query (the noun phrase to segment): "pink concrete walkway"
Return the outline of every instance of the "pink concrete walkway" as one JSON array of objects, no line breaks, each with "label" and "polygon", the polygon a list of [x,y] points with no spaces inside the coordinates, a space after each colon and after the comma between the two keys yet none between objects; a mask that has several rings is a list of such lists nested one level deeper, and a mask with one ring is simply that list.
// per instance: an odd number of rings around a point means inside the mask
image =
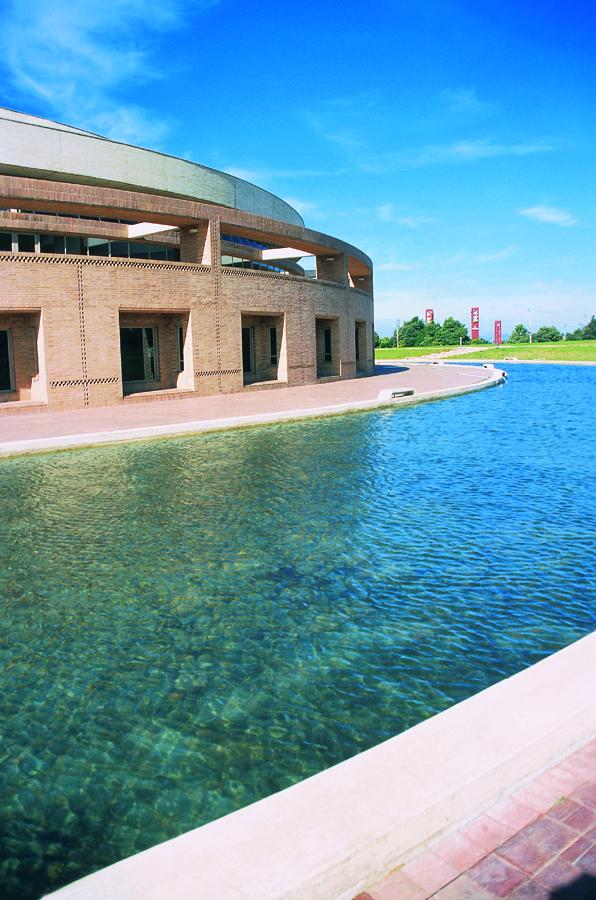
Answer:
[{"label": "pink concrete walkway", "polygon": [[319,415],[375,406],[390,402],[388,395],[391,391],[414,388],[414,396],[397,401],[402,403],[433,398],[484,387],[498,380],[499,370],[457,365],[419,365],[405,366],[385,365],[377,367],[376,374],[368,377],[303,386],[244,392],[200,398],[152,399],[148,396],[129,398],[114,406],[56,412],[45,409],[11,414],[5,409],[0,416],[0,454],[6,454],[101,442],[109,440],[124,440],[185,431],[191,432],[313,415]]},{"label": "pink concrete walkway", "polygon": [[498,898],[515,898],[519,900],[581,900],[594,900],[596,896],[596,739],[541,775],[484,811],[479,816],[429,847],[377,885],[358,895],[354,900],[426,900],[431,897],[441,900],[494,900]]}]

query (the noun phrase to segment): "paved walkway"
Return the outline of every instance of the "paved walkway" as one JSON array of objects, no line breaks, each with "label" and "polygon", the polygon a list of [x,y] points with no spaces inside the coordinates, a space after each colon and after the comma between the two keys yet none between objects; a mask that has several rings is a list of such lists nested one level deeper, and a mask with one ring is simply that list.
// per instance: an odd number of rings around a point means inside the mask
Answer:
[{"label": "paved walkway", "polygon": [[[5,409],[0,417],[0,455],[86,445],[112,441],[131,440],[170,434],[196,432],[370,408],[389,403],[410,403],[486,387],[498,380],[501,370],[457,365],[434,365],[420,364],[404,365],[387,364],[377,366],[373,376],[297,387],[289,387],[196,398],[157,400],[146,396],[129,398],[114,406],[62,411],[40,410],[10,414]],[[414,395],[391,401],[391,392],[414,389]]]},{"label": "paved walkway", "polygon": [[494,900],[498,898],[515,898],[519,900],[581,900],[594,900],[596,896],[596,739],[544,773],[489,808],[472,821],[433,844],[379,884],[358,896],[355,900],[426,900],[431,897],[437,900]]}]

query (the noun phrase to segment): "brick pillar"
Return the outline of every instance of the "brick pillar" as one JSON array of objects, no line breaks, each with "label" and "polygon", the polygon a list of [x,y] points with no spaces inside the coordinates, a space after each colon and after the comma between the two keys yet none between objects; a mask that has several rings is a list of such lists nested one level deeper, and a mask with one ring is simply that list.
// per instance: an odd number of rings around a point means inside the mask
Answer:
[{"label": "brick pillar", "polygon": [[186,227],[180,229],[180,258],[182,262],[189,262],[204,265],[212,265],[211,221],[207,220],[205,221],[197,221],[194,225]]},{"label": "brick pillar", "polygon": [[316,256],[316,271],[317,279],[334,282],[343,285],[348,285],[347,262],[346,255],[338,253],[334,255]]},{"label": "brick pillar", "polygon": [[353,282],[353,287],[366,292],[372,295],[373,291],[373,283],[372,274],[364,276],[353,276],[352,280]]}]

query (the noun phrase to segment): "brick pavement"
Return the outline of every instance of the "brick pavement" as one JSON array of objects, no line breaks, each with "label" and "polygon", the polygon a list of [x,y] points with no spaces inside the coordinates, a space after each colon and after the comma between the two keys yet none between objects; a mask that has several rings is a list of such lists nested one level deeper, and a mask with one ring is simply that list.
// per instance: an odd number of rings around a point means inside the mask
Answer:
[{"label": "brick pavement", "polygon": [[358,896],[355,900],[426,900],[431,897],[437,900],[494,900],[499,897],[519,900],[555,900],[594,900],[596,896],[596,738],[579,750],[494,804],[471,821],[430,845],[421,853],[398,868],[384,880]]},{"label": "brick pavement", "polygon": [[[247,390],[238,393],[200,397],[161,400],[145,395],[125,399],[119,405],[62,411],[41,410],[10,415],[5,410],[0,418],[0,453],[100,442],[107,440],[125,440],[135,436],[125,434],[132,429],[139,429],[138,437],[149,437],[156,434],[197,431],[312,415],[319,415],[369,407],[379,404],[379,393],[412,387],[416,395],[401,402],[424,399],[472,389],[488,384],[495,374],[494,370],[460,365],[425,365],[399,366],[386,364],[377,367],[374,375],[346,380],[271,390]],[[31,446],[22,446],[26,442],[34,442]]]}]

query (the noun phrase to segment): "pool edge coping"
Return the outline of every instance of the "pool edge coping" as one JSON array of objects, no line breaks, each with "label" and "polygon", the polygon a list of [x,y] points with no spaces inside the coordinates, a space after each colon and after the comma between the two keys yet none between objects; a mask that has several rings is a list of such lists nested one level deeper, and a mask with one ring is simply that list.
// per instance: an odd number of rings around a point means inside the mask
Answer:
[{"label": "pool edge coping", "polygon": [[371,749],[240,810],[114,864],[46,896],[46,900],[162,900],[165,896],[183,900],[258,897],[262,900],[350,899],[411,859],[432,840],[453,830],[596,736],[596,699],[593,689],[596,636],[595,632]]},{"label": "pool edge coping", "polygon": [[306,419],[328,418],[333,416],[371,411],[386,408],[400,408],[452,397],[496,386],[506,381],[503,369],[486,369],[488,377],[480,382],[424,392],[391,400],[386,398],[361,401],[350,401],[346,403],[242,416],[225,417],[122,429],[38,438],[0,443],[0,460],[21,456],[145,441],[153,441],[262,426],[296,422]]}]

